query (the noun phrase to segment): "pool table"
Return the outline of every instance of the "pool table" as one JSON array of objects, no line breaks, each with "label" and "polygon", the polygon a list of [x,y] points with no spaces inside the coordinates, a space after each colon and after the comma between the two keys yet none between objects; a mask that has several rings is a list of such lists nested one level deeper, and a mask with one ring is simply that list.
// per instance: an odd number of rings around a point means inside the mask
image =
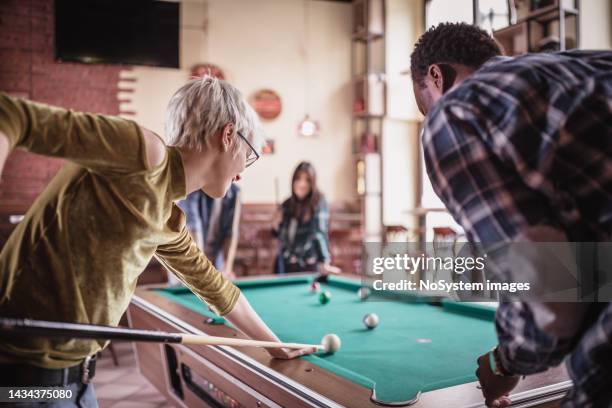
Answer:
[{"label": "pool table", "polygon": [[[266,322],[283,341],[318,344],[325,333],[337,333],[342,339],[342,348],[333,355],[319,354],[288,361],[271,359],[265,350],[249,347],[241,348],[142,343],[135,345],[140,371],[176,406],[333,407],[413,406],[418,407],[483,407],[483,400],[474,375],[476,357],[489,350],[496,344],[494,328],[494,307],[482,304],[456,302],[438,297],[395,294],[391,296],[372,296],[363,302],[356,294],[362,284],[361,280],[344,276],[331,276],[320,288],[333,294],[329,304],[321,304],[310,290],[313,275],[282,275],[238,280],[236,284]],[[128,311],[131,327],[232,337],[242,337],[227,321],[213,313],[187,288],[139,287]],[[521,381],[512,398],[517,406],[554,406],[570,386],[564,367],[559,367]],[[366,329],[361,319],[368,313],[377,313],[381,323],[373,330]]]}]

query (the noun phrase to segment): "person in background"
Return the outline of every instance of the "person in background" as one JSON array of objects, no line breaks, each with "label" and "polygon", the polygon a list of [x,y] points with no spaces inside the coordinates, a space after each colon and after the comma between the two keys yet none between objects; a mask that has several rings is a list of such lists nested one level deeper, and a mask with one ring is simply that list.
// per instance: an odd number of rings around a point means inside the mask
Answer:
[{"label": "person in background", "polygon": [[[233,183],[223,198],[215,198],[211,197],[201,190],[190,193],[185,200],[180,201],[178,205],[186,214],[187,227],[198,247],[202,250],[215,266],[219,270],[230,279],[235,279],[233,267],[239,235],[238,234],[241,210],[240,189],[237,184]],[[174,275],[170,274],[169,279],[171,283],[179,282],[173,279]]]},{"label": "person in background", "polygon": [[294,171],[292,179],[292,194],[277,210],[273,221],[275,234],[279,240],[280,246],[275,267],[275,273],[306,272],[312,272],[317,271],[323,275],[327,275],[331,273],[339,273],[340,269],[332,265],[329,247],[328,227],[329,221],[329,210],[324,196],[317,188],[315,168],[308,162],[301,162]]},{"label": "person in background", "polygon": [[[609,242],[612,238],[612,51],[575,51],[524,55],[513,58],[503,57],[494,39],[483,30],[468,24],[443,23],[421,35],[410,58],[413,89],[419,110],[426,116],[422,141],[427,171],[433,187],[457,222],[463,227],[470,242],[497,244],[519,242]],[[501,301],[496,316],[498,344],[494,350],[479,357],[477,372],[487,406],[504,407],[510,404],[509,394],[519,382],[520,376],[542,372],[565,361],[574,385],[562,402],[563,407],[612,407],[612,303]],[[509,263],[496,272],[501,278],[511,279],[528,267],[536,271],[530,276],[537,280],[540,269],[526,257],[517,272]]]}]

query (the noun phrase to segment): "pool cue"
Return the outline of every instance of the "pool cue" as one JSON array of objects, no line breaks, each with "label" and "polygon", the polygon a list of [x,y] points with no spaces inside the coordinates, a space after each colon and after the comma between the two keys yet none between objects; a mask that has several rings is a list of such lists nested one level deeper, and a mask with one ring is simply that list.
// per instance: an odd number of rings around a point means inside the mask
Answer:
[{"label": "pool cue", "polygon": [[294,349],[311,348],[315,348],[318,350],[323,350],[323,345],[318,345],[295,343],[283,343],[268,341],[264,341],[245,339],[231,338],[207,336],[188,334],[181,334],[182,339],[181,343],[186,344],[218,345],[239,346],[249,346],[271,348],[289,348]]},{"label": "pool cue", "polygon": [[274,180],[275,201],[275,207],[278,207],[280,203],[279,202],[279,184],[278,177],[275,177]]},{"label": "pool cue", "polygon": [[319,345],[265,341],[210,336],[136,329],[97,325],[58,322],[26,319],[0,318],[0,331],[4,334],[27,334],[48,337],[75,338],[88,339],[130,341],[172,343],[207,345],[223,345],[241,347],[289,348],[291,349],[312,348],[323,351],[323,346]]}]

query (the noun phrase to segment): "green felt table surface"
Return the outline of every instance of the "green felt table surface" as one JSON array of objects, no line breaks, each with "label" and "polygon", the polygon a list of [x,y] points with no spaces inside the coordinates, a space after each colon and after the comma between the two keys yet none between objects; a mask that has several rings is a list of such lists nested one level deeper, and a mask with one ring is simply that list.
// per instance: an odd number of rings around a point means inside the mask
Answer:
[{"label": "green felt table surface", "polygon": [[[336,333],[342,340],[342,348],[333,355],[322,354],[303,357],[313,363],[361,385],[375,390],[377,400],[395,402],[412,400],[419,393],[475,381],[476,357],[490,350],[497,342],[494,325],[494,308],[488,305],[443,301],[438,305],[433,305],[415,296],[403,300],[373,297],[361,302],[356,293],[362,282],[339,277],[330,277],[329,282],[321,284],[321,289],[330,291],[332,298],[328,304],[320,305],[317,295],[310,293],[311,277],[294,277],[238,282],[238,286],[264,320],[283,341],[318,344],[326,333]],[[170,288],[157,290],[161,295],[213,319],[220,324],[225,324],[223,319],[215,315],[186,288]],[[372,330],[366,329],[361,319],[368,313],[376,313],[380,319],[379,326]]]}]

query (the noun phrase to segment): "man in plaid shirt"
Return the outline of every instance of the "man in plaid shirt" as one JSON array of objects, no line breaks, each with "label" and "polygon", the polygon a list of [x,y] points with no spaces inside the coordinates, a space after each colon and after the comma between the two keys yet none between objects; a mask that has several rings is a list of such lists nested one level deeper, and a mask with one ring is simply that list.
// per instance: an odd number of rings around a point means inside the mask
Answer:
[{"label": "man in plaid shirt", "polygon": [[[487,33],[471,25],[444,23],[427,31],[419,40],[411,57],[411,71],[415,96],[420,111],[427,116],[422,140],[427,171],[435,190],[472,242],[494,243],[524,241],[558,241],[581,242],[610,241],[612,233],[612,51],[578,51],[549,54],[530,54],[514,58],[501,57],[499,47]],[[496,319],[499,344],[494,351],[479,357],[477,374],[488,406],[502,407],[511,404],[508,395],[522,375],[537,373],[559,364],[567,357],[567,368],[575,385],[562,402],[564,407],[612,407],[612,303],[501,302]],[[503,271],[507,278],[513,272]]]}]

